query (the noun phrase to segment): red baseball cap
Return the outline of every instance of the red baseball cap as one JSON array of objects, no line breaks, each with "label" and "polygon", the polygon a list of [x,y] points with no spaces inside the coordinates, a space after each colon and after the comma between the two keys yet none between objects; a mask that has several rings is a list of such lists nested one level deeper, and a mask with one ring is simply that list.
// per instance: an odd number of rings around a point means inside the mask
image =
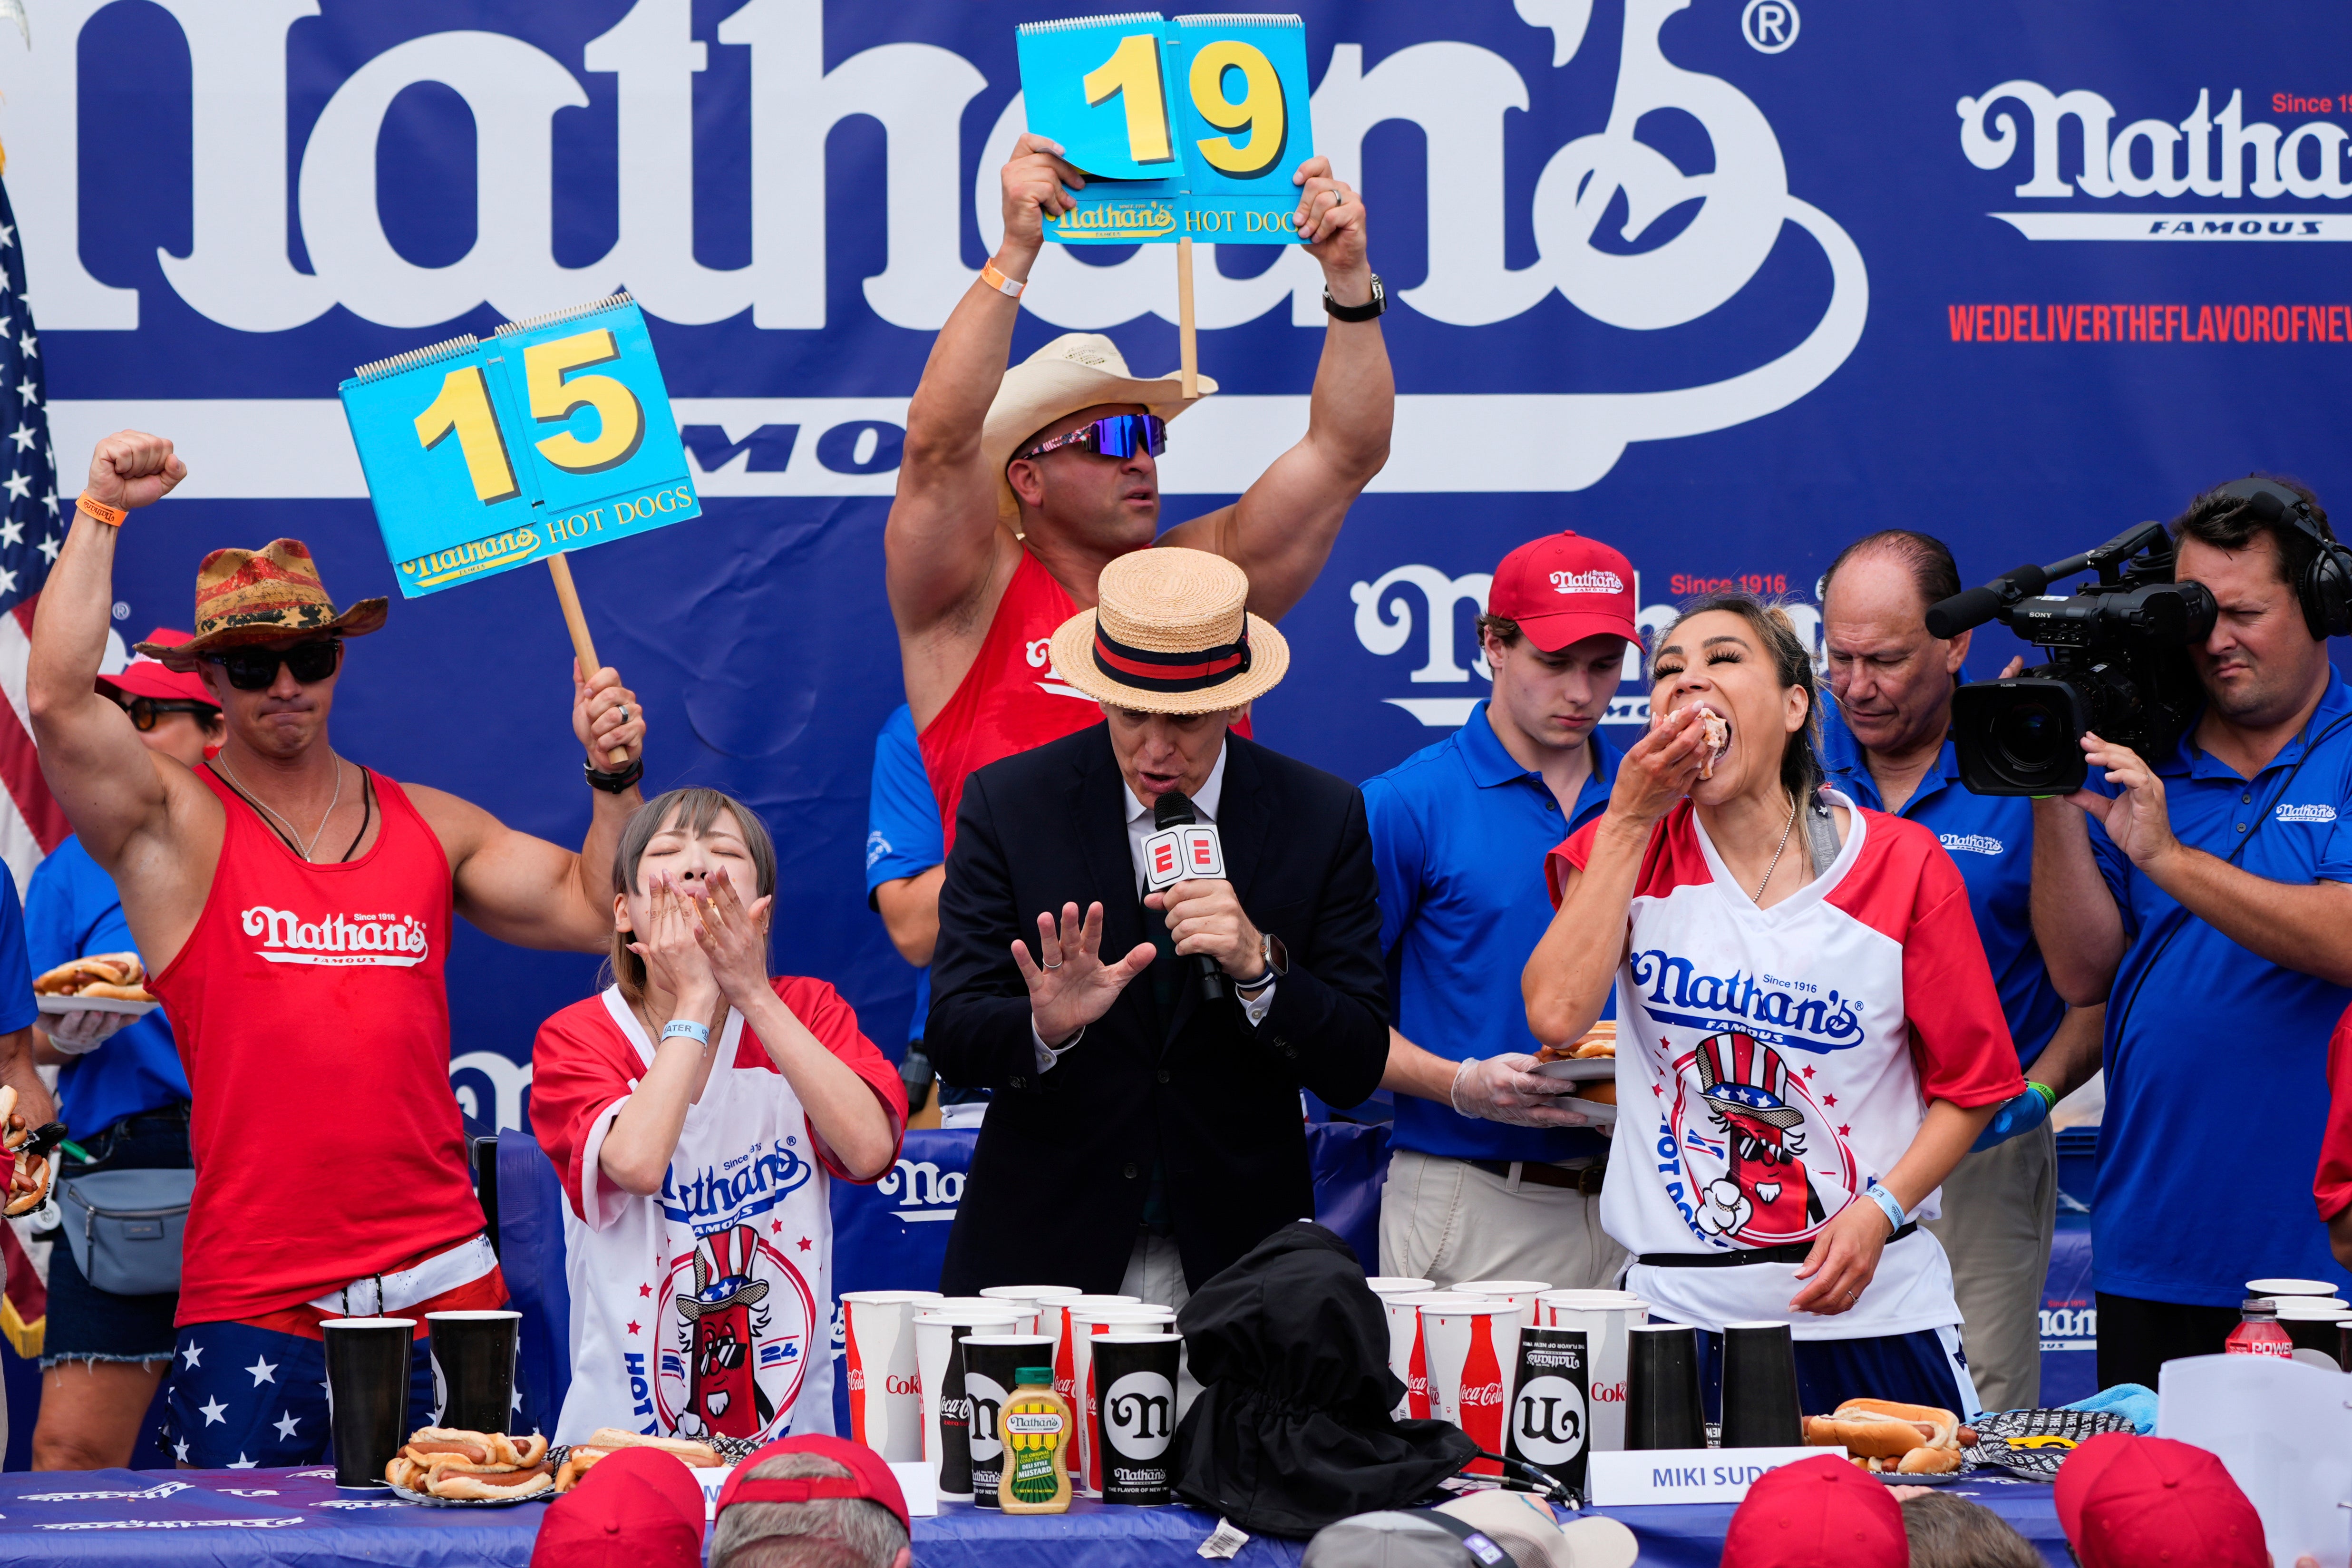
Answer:
[{"label": "red baseball cap", "polygon": [[1880,1480],[1843,1457],[1826,1455],[1775,1468],[1757,1480],[1732,1517],[1721,1562],[1722,1568],[1821,1568],[1824,1563],[1844,1568],[1908,1568],[1910,1554],[1901,1508]]},{"label": "red baseball cap", "polygon": [[1515,621],[1538,649],[1555,653],[1585,637],[1604,634],[1639,641],[1633,568],[1622,552],[1565,531],[1532,541],[1509,552],[1494,572],[1486,613]]},{"label": "red baseball cap", "polygon": [[627,1447],[612,1453],[595,1464],[569,1493],[553,1500],[541,1521],[530,1558],[531,1568],[701,1568],[705,1512],[703,1490],[689,1467],[669,1453],[652,1447]]},{"label": "red baseball cap", "polygon": [[[196,672],[175,672],[150,656],[135,655],[121,672],[97,677],[96,687],[106,695],[144,696],[161,700],[195,700],[218,708],[218,701]],[[150,643],[173,647],[192,640],[189,633],[158,626],[145,640]]]},{"label": "red baseball cap", "polygon": [[2054,1501],[2063,1529],[2084,1568],[2148,1568],[2168,1563],[2198,1568],[2265,1568],[2268,1559],[2263,1525],[2250,1501],[2216,1455],[2184,1442],[2118,1432],[2099,1435],[2084,1442],[2062,1463],[2054,1486]]},{"label": "red baseball cap", "polygon": [[[762,1447],[737,1464],[718,1497],[716,1508],[721,1514],[730,1504],[746,1501],[792,1503],[834,1499],[863,1499],[885,1507],[911,1532],[911,1521],[901,1488],[886,1461],[869,1447],[831,1436],[810,1434],[788,1437]],[[834,1460],[852,1472],[846,1477],[824,1476],[752,1479],[750,1472],[766,1460],[793,1453],[805,1453]]]}]

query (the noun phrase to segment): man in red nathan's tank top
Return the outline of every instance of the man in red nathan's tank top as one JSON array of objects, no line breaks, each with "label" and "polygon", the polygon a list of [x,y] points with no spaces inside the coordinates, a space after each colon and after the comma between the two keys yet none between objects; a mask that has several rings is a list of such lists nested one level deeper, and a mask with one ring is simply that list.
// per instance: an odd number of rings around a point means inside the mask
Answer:
[{"label": "man in red nathan's tank top", "polygon": [[[1046,651],[1055,627],[1095,600],[1097,575],[1108,560],[1154,544],[1160,510],[1155,462],[1167,422],[1188,407],[1178,376],[1136,379],[1108,337],[1067,333],[1006,371],[1021,293],[1042,247],[1044,216],[1068,209],[1064,189],[1086,183],[1045,139],[1024,134],[1002,174],[1003,242],[941,331],[912,403],[898,489],[886,535],[888,587],[913,719],[950,847],[964,781],[975,768],[1099,722],[1100,708],[1060,679]],[[1362,202],[1317,157],[1298,167],[1297,233],[1324,272],[1328,324],[1306,432],[1234,502],[1175,526],[1157,542],[1221,553],[1242,565],[1252,584],[1248,609],[1276,621],[1302,597],[1326,562],[1349,506],[1385,461],[1393,411],[1393,381],[1377,319],[1385,299],[1367,261]]]},{"label": "man in red nathan's tank top", "polygon": [[642,710],[610,668],[576,680],[572,726],[587,751],[593,825],[578,855],[505,826],[482,809],[438,790],[400,784],[336,756],[326,730],[347,640],[379,629],[388,612],[382,597],[336,610],[300,542],[211,552],[198,569],[194,639],[140,651],[200,675],[226,716],[227,739],[199,771],[142,747],[125,712],[93,690],[109,625],[115,538],[128,510],[160,500],[187,471],[166,438],[124,431],[99,443],[71,529],[37,609],[27,677],[28,703],[45,775],[86,848],[113,878],[177,1039],[194,1091],[191,1143],[198,1177],[185,1231],[168,1423],[176,1458],[194,1468],[313,1462],[329,1439],[320,1323],[334,1317],[391,1315],[418,1320],[410,1414],[413,1426],[431,1419],[423,1319],[429,1310],[499,1308],[507,1295],[467,1173],[462,1125],[450,1088],[448,1008],[443,973],[454,908],[488,934],[521,946],[594,952],[609,940],[611,868],[621,825],[640,802]]}]

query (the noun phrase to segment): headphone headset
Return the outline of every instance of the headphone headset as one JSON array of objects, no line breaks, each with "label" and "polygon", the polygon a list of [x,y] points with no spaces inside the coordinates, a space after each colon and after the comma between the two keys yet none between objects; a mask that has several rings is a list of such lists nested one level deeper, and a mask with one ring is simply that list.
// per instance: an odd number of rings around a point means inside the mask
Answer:
[{"label": "headphone headset", "polygon": [[2316,517],[2308,500],[2274,481],[2251,477],[2219,487],[2215,495],[2242,500],[2244,510],[2262,521],[2287,526],[2307,537],[2317,547],[2315,556],[2292,581],[2308,628],[2315,639],[2352,635],[2352,550],[2338,542],[2326,523]]}]

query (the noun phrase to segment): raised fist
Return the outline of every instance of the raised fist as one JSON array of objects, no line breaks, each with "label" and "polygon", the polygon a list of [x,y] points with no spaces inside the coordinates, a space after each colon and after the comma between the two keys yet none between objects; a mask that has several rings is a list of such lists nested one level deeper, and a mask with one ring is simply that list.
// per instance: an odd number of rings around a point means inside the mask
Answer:
[{"label": "raised fist", "polygon": [[187,476],[186,465],[175,455],[170,439],[141,432],[125,430],[101,439],[93,451],[85,493],[100,503],[121,509],[140,509],[162,498]]}]

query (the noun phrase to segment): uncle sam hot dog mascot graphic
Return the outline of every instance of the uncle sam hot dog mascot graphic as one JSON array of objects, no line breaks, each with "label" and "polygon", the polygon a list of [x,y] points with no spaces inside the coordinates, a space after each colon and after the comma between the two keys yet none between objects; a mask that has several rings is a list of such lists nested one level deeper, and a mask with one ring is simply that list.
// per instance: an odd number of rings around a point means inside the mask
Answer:
[{"label": "uncle sam hot dog mascot graphic", "polygon": [[[1743,1033],[1727,1032],[1706,1037],[1677,1068],[1695,1068],[1709,1137],[1689,1124],[1685,1088],[1678,1092],[1675,1119],[1697,1177],[1700,1160],[1709,1156],[1723,1163],[1724,1174],[1698,1184],[1703,1198],[1693,1223],[1706,1235],[1742,1247],[1778,1246],[1809,1237],[1843,1202],[1826,1206],[1804,1164],[1812,1142],[1805,1124],[1813,1103],[1800,1076],[1791,1076],[1779,1052]],[[1843,1168],[1842,1186],[1851,1193],[1853,1162],[1843,1140],[1821,1123]]]}]

